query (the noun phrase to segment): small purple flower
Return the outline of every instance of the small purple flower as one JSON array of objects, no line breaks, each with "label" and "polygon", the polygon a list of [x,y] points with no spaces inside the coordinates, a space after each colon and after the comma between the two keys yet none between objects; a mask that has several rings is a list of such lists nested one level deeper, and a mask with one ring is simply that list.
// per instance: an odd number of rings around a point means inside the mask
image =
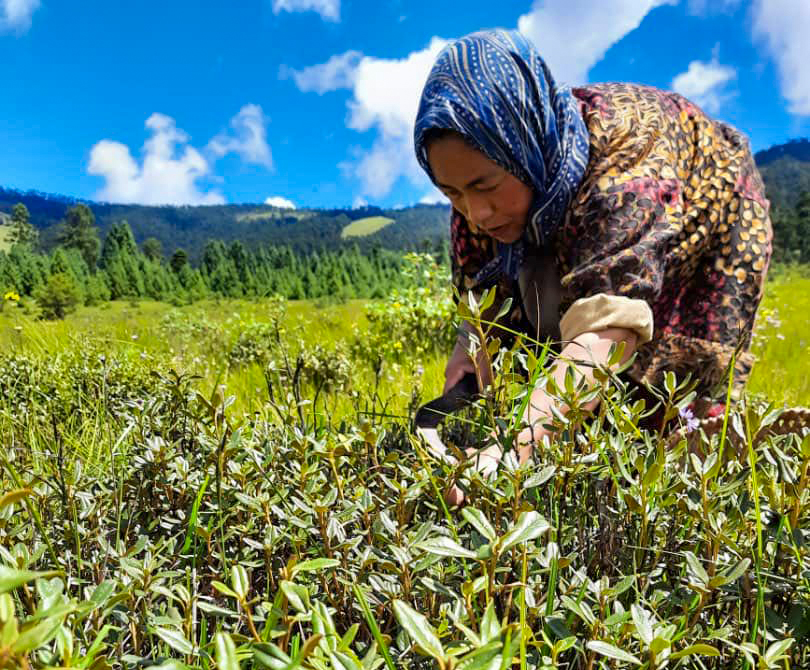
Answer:
[{"label": "small purple flower", "polygon": [[695,417],[693,412],[690,408],[686,407],[679,410],[679,414],[682,419],[686,421],[686,432],[690,433],[697,429],[699,425],[699,420]]}]

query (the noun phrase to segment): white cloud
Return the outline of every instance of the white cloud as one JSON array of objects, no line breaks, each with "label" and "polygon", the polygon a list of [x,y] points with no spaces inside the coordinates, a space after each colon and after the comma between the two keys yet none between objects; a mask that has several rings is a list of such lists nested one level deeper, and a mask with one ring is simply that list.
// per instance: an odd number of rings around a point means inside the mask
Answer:
[{"label": "white cloud", "polygon": [[97,199],[109,202],[152,204],[221,204],[226,200],[219,191],[202,187],[199,183],[223,181],[212,172],[216,160],[229,153],[236,153],[246,162],[272,167],[271,153],[266,138],[265,118],[259,105],[247,104],[231,120],[229,129],[218,134],[201,151],[190,145],[190,136],[177,127],[174,118],[158,113],[152,114],[145,123],[152,136],[144,144],[141,166],[125,144],[107,139],[100,141],[91,148],[88,173],[105,179],[105,186],[95,194]]},{"label": "white cloud", "polygon": [[236,153],[247,163],[257,164],[272,169],[272,158],[266,135],[266,121],[261,106],[253,104],[247,104],[230,120],[230,129],[219,134],[210,141],[207,148],[217,159],[229,153]]},{"label": "white cloud", "polygon": [[710,62],[692,61],[686,71],[676,76],[672,81],[671,88],[701,107],[706,111],[713,114],[717,113],[728,98],[732,95],[728,88],[729,84],[737,78],[737,71],[732,67],[720,64],[716,52]]},{"label": "white cloud", "polygon": [[376,137],[370,150],[354,150],[353,156],[339,166],[348,174],[359,179],[361,186],[361,196],[376,198],[386,195],[401,176],[425,186],[428,182],[415,159],[412,144],[412,133],[422,87],[439,51],[445,46],[447,41],[434,37],[426,48],[412,53],[402,59],[382,59],[366,56],[354,51],[334,56],[326,63],[290,73],[302,91],[324,92],[344,88],[351,89],[353,94],[348,104],[347,127],[360,132],[376,130]]},{"label": "white cloud", "polygon": [[810,3],[805,0],[756,0],[753,9],[753,32],[755,37],[763,42],[777,66],[782,94],[788,102],[788,108],[791,113],[798,116],[810,116],[810,46]]},{"label": "white cloud", "polygon": [[419,204],[433,205],[434,204],[446,204],[449,202],[446,196],[438,189],[434,188],[434,189],[425,194],[419,201]]},{"label": "white cloud", "polygon": [[290,200],[281,196],[272,196],[267,198],[263,204],[279,208],[290,209],[296,209],[296,205]]},{"label": "white cloud", "polygon": [[0,0],[0,32],[7,30],[12,30],[22,34],[30,28],[32,15],[40,7],[40,0]]},{"label": "white cloud", "polygon": [[637,27],[650,11],[661,5],[676,4],[678,0],[583,0],[535,0],[530,12],[520,17],[518,23],[518,30],[533,41],[557,81],[574,85],[586,84],[589,70],[602,59],[608,49]]},{"label": "white cloud", "polygon": [[741,0],[688,0],[687,4],[689,13],[698,16],[705,16],[711,14],[730,12],[735,10],[741,4]]},{"label": "white cloud", "polygon": [[340,0],[273,0],[273,11],[277,14],[282,11],[294,12],[309,11],[316,11],[324,20],[335,21],[339,21],[340,16]]},{"label": "white cloud", "polygon": [[303,92],[315,92],[320,94],[344,88],[350,88],[354,85],[357,68],[364,55],[357,51],[349,51],[342,54],[334,55],[325,63],[304,68],[300,70],[295,70],[282,65],[279,75],[283,78],[291,76],[299,89]]},{"label": "white cloud", "polygon": [[[353,50],[333,56],[327,62],[297,71],[282,67],[281,76],[292,76],[300,90],[322,93],[343,88],[352,90],[352,96],[348,104],[347,127],[362,133],[374,130],[375,138],[370,149],[354,149],[351,156],[339,166],[346,172],[360,181],[360,196],[378,198],[387,195],[398,179],[404,178],[418,187],[429,187],[429,182],[415,160],[412,142],[413,126],[423,85],[439,52],[448,42],[435,36],[426,48],[413,52],[401,59],[373,58]],[[614,0],[610,3],[599,0],[535,0],[531,12],[520,17],[518,24],[520,30],[535,43],[559,80],[582,83],[586,80],[588,70],[601,59],[610,47],[639,25],[646,14],[658,6],[677,3],[679,0]]]},{"label": "white cloud", "polygon": [[188,144],[190,137],[176,126],[174,119],[164,115],[155,113],[145,122],[152,134],[143,147],[143,161],[140,167],[125,144],[105,139],[94,145],[91,151],[88,173],[105,179],[105,185],[96,195],[97,199],[109,202],[152,204],[220,204],[226,202],[222,194],[214,190],[206,191],[201,189],[196,182],[210,175],[211,167],[203,154]]}]

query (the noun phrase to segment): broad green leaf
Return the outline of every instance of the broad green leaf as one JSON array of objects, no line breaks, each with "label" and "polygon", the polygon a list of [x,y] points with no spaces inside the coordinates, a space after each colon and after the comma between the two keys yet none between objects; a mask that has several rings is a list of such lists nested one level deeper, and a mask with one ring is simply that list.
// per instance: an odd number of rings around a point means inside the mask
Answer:
[{"label": "broad green leaf", "polygon": [[646,647],[649,647],[653,639],[653,631],[650,613],[643,608],[636,604],[631,604],[631,610],[632,618],[639,636]]},{"label": "broad green leaf", "polygon": [[490,600],[480,624],[481,638],[484,643],[487,643],[499,637],[501,627],[496,615],[494,607],[494,602]]},{"label": "broad green leaf", "polygon": [[89,601],[98,606],[103,605],[110,597],[115,589],[116,583],[114,580],[108,579],[101,582],[94,590]]},{"label": "broad green leaf", "polygon": [[105,644],[104,640],[109,633],[115,629],[115,627],[109,624],[105,624],[97,634],[92,644],[85,654],[81,667],[88,667],[92,662],[96,655],[104,648]]},{"label": "broad green leaf", "polygon": [[340,561],[336,559],[326,558],[316,558],[299,563],[294,566],[292,570],[292,576],[294,576],[300,572],[312,572],[336,567],[340,565]]},{"label": "broad green leaf", "polygon": [[213,580],[211,583],[214,588],[219,592],[227,596],[238,600],[239,597],[236,592],[229,587],[223,583],[217,580]]},{"label": "broad green leaf", "polygon": [[308,657],[312,655],[323,639],[324,635],[317,633],[308,638],[304,643],[294,658],[288,666],[286,666],[286,670],[292,670],[300,666]]},{"label": "broad green leaf", "polygon": [[415,546],[429,553],[448,557],[465,558],[476,559],[476,554],[472,551],[463,547],[450,538],[445,536],[442,536],[429,539]]},{"label": "broad green leaf", "polygon": [[0,565],[0,594],[9,592],[17,588],[22,585],[40,578],[47,578],[60,575],[60,571],[39,572],[24,570],[19,570],[2,565]]},{"label": "broad green leaf", "polygon": [[733,567],[727,572],[723,574],[729,582],[735,581],[744,574],[744,573],[748,568],[751,562],[750,558],[745,558],[741,560]]},{"label": "broad green leaf", "polygon": [[512,302],[512,297],[507,297],[503,302],[494,320],[494,321],[498,321],[499,319],[507,314],[511,308]]},{"label": "broad green leaf", "polygon": [[633,655],[628,653],[617,647],[606,642],[592,640],[587,643],[586,647],[591,650],[599,654],[609,658],[627,663],[631,663],[637,665],[642,665],[641,661]]},{"label": "broad green leaf", "polygon": [[557,467],[553,465],[548,465],[539,472],[534,473],[523,482],[522,487],[524,490],[540,486],[553,477],[556,472]]},{"label": "broad green leaf", "polygon": [[766,650],[763,657],[766,662],[769,666],[784,658],[785,658],[785,653],[794,641],[792,637],[772,643]]},{"label": "broad green leaf", "polygon": [[19,635],[11,646],[12,653],[21,653],[34,651],[50,641],[57,633],[63,621],[62,617],[50,617],[29,628],[20,631]]},{"label": "broad green leaf", "polygon": [[171,659],[163,661],[160,665],[152,665],[148,666],[143,670],[191,670],[190,666],[177,660]]},{"label": "broad green leaf", "polygon": [[700,581],[699,585],[703,586],[707,585],[709,578],[699,559],[690,551],[685,551],[684,554],[686,561],[693,576],[694,576]]},{"label": "broad green leaf", "polygon": [[649,645],[649,650],[656,655],[658,655],[666,649],[670,649],[672,645],[672,641],[669,637],[661,636],[660,635],[655,637]]},{"label": "broad green leaf", "polygon": [[482,646],[478,646],[467,654],[458,659],[457,666],[465,670],[485,670],[498,669],[502,667],[499,658],[503,649],[503,645],[500,639],[496,639]]},{"label": "broad green leaf", "polygon": [[300,612],[307,612],[309,608],[309,601],[308,594],[305,588],[301,586],[285,580],[280,583],[280,588],[291,606]]},{"label": "broad green leaf", "polygon": [[484,514],[480,510],[466,506],[461,512],[463,517],[483,536],[491,542],[495,540],[497,536],[494,528]]},{"label": "broad green leaf", "polygon": [[670,658],[674,660],[692,655],[710,656],[711,657],[720,656],[720,652],[714,647],[710,645],[702,643],[699,643],[685,648],[684,649],[671,654]]},{"label": "broad green leaf", "polygon": [[522,513],[514,525],[500,540],[498,549],[500,553],[506,552],[514,546],[528,542],[535,539],[550,529],[550,524],[537,512],[532,510]]},{"label": "broad green leaf", "polygon": [[[561,599],[562,604],[568,609],[576,614],[581,619],[591,627],[596,621],[595,615],[587,605],[583,605],[573,600],[570,596],[564,595]],[[570,635],[569,631],[566,636]]]},{"label": "broad green leaf", "polygon": [[156,634],[173,649],[184,655],[188,655],[193,653],[194,649],[192,644],[181,631],[173,628],[164,627],[160,627],[155,630]]},{"label": "broad green leaf", "polygon": [[231,637],[227,633],[217,632],[215,638],[215,656],[218,670],[239,670],[239,663],[237,658],[235,645]]},{"label": "broad green leaf", "polygon": [[482,300],[479,309],[481,313],[485,312],[494,302],[496,291],[494,288],[485,291],[482,297]]},{"label": "broad green leaf", "polygon": [[427,654],[438,660],[444,661],[445,657],[444,650],[433,628],[424,615],[416,611],[403,601],[395,600],[393,604],[394,613],[397,620],[413,641],[417,645]]},{"label": "broad green leaf", "polygon": [[241,600],[246,600],[249,590],[249,581],[246,569],[241,565],[237,564],[232,566],[231,571],[231,585],[237,597]]}]

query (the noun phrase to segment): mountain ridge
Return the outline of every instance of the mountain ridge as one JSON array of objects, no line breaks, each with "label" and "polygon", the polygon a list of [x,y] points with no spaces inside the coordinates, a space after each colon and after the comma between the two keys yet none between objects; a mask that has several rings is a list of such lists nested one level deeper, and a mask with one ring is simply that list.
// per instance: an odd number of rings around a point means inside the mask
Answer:
[{"label": "mountain ridge", "polygon": [[[168,254],[176,248],[184,248],[192,258],[198,258],[208,239],[239,240],[248,245],[283,244],[304,252],[358,244],[361,248],[373,246],[402,250],[434,248],[448,238],[449,205],[418,205],[395,209],[371,206],[356,208],[303,208],[292,210],[261,204],[237,203],[222,205],[147,205],[104,203],[32,190],[24,191],[0,187],[0,213],[10,214],[15,203],[22,202],[30,210],[31,222],[40,230],[43,247],[48,248],[55,244],[59,224],[67,208],[81,203],[91,207],[103,235],[114,222],[127,220],[138,244],[150,237],[158,238]],[[755,153],[755,159],[766,184],[767,192],[775,212],[795,207],[802,192],[810,190],[810,138],[797,138]],[[372,217],[393,218],[392,223],[366,236],[343,239],[342,232],[351,222]]]}]

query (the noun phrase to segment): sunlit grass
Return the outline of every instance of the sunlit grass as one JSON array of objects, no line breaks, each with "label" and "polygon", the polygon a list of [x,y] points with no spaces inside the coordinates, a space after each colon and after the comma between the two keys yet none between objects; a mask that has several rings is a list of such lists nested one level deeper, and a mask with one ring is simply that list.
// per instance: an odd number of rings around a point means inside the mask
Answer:
[{"label": "sunlit grass", "polygon": [[810,344],[810,278],[789,274],[768,284],[758,319],[752,351],[758,358],[749,385],[751,393],[761,393],[778,404],[797,405],[810,405],[810,360],[807,355]]},{"label": "sunlit grass", "polygon": [[8,251],[11,246],[11,238],[12,230],[11,226],[0,224],[0,251]]},{"label": "sunlit grass", "polygon": [[[209,323],[224,339],[216,344],[226,351],[246,326],[268,321],[267,303],[261,300],[208,300],[180,307],[149,301],[130,302],[119,301],[92,307],[82,307],[62,321],[50,322],[37,319],[35,305],[28,300],[28,309],[8,305],[0,314],[0,344],[4,351],[24,351],[44,356],[52,355],[81,340],[95,342],[113,351],[158,358],[175,369],[199,375],[201,388],[212,391],[219,385],[224,385],[228,394],[236,396],[236,408],[249,413],[259,411],[266,404],[267,394],[263,370],[256,364],[232,368],[222,357],[211,356],[205,341],[167,335],[161,323],[172,316]],[[810,279],[789,272],[769,283],[759,316],[752,350],[757,359],[749,386],[750,392],[764,395],[778,404],[810,404],[810,362],[804,354],[810,342]],[[365,312],[368,301],[354,300],[340,304],[324,305],[311,301],[288,301],[285,323],[288,339],[304,346],[329,345],[352,338],[366,327]],[[425,399],[442,393],[445,356],[436,355],[401,368],[384,370],[379,387],[381,396],[390,399],[389,412],[405,412],[413,385],[418,385]],[[356,370],[356,386],[364,388],[373,381],[368,370]],[[351,406],[349,397],[334,400],[338,414]]]}]

